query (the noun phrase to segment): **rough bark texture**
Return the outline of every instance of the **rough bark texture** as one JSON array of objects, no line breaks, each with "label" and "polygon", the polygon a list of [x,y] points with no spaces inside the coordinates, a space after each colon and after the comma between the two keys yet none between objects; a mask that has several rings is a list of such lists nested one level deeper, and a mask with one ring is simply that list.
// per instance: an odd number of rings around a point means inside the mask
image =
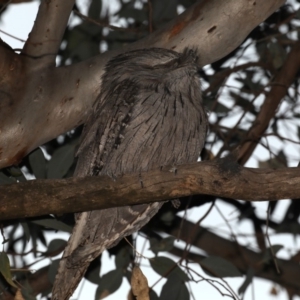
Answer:
[{"label": "rough bark texture", "polygon": [[[40,180],[0,186],[1,201],[0,212],[0,220],[4,220],[39,216],[49,214],[59,214],[120,206],[140,204],[168,200],[174,198],[202,194],[208,194],[212,196],[255,201],[278,200],[288,198],[295,199],[299,197],[300,191],[300,168],[264,169],[258,169],[239,167],[235,173],[230,165],[235,163],[229,161],[228,168],[220,167],[219,161],[206,161],[200,163],[177,166],[176,174],[170,171],[172,166],[166,167],[161,170],[159,168],[140,174],[127,174],[114,180],[106,176],[97,177],[73,178],[58,180]],[[143,180],[143,188],[139,181]],[[109,196],[110,201],[106,202]]]}]

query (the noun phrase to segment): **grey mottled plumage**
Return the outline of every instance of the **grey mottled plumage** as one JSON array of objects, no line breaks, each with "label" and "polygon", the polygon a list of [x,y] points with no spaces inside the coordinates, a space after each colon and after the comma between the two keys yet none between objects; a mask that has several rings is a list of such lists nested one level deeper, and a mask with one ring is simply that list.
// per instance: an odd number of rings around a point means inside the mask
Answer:
[{"label": "grey mottled plumage", "polygon": [[[202,103],[199,78],[197,72],[197,56],[194,50],[186,49],[183,53],[157,48],[152,48],[128,52],[117,56],[107,63],[103,77],[101,93],[96,101],[93,112],[85,125],[82,135],[83,139],[78,153],[79,157],[75,176],[89,176],[108,175],[114,177],[127,173],[145,171],[166,165],[177,165],[189,162],[196,162],[203,147],[207,128],[207,119]],[[91,261],[99,255],[106,249],[111,247],[124,237],[140,229],[161,207],[162,203],[154,203],[86,212],[78,214],[75,226],[61,261],[54,285],[52,299],[57,300],[69,299],[85,272]]]}]

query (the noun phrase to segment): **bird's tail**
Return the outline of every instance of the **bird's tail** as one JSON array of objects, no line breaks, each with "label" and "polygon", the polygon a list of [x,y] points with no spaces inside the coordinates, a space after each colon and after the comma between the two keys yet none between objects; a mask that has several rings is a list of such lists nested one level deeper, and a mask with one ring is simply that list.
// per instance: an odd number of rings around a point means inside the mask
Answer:
[{"label": "bird's tail", "polygon": [[72,234],[65,249],[64,253],[59,265],[58,271],[56,275],[54,284],[52,292],[52,300],[67,300],[71,297],[85,273],[91,261],[86,260],[74,265],[72,261],[73,257],[72,255],[75,249],[77,249],[79,245],[81,240],[80,238],[86,228],[85,227],[89,214],[88,212],[80,213],[80,217],[78,218]]},{"label": "bird's tail", "polygon": [[68,300],[75,290],[91,262],[105,250],[115,245],[124,237],[135,232],[148,222],[159,209],[163,203],[156,202],[149,204],[143,204],[132,206],[127,206],[93,211],[81,213],[77,219],[74,229],[59,265],[58,272],[56,276],[52,293],[52,300]]}]

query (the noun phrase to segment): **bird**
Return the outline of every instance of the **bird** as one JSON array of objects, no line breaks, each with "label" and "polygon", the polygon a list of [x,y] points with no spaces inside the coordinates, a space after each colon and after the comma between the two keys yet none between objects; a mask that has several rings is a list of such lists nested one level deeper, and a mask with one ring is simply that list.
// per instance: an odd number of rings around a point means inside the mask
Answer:
[{"label": "bird", "polygon": [[[208,125],[207,116],[202,100],[201,87],[199,73],[199,56],[196,49],[189,47],[180,52],[162,48],[148,48],[129,51],[118,55],[109,60],[104,69],[102,80],[101,89],[83,129],[81,142],[77,154],[78,160],[74,175],[78,177],[107,175],[115,179],[124,174],[145,172],[166,166],[175,166],[186,163],[197,162],[201,151],[204,146]],[[155,203],[126,206],[83,212],[77,214],[74,228],[63,254],[54,283],[52,293],[52,300],[66,300],[70,298],[86,271],[90,263],[105,250],[114,246],[124,237],[137,231],[143,226],[156,214],[163,204],[161,201]]]}]

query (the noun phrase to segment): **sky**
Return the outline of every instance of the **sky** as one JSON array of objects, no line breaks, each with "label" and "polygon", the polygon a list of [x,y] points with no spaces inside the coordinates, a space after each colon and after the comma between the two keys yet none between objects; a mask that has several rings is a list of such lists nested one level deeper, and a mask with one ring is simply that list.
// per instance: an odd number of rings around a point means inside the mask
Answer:
[{"label": "sky", "polygon": [[[1,18],[0,23],[0,37],[14,49],[21,49],[32,27],[39,5],[39,1],[34,1],[29,3],[10,5],[7,11]],[[252,288],[249,288],[244,298],[245,300],[256,299],[276,299],[280,300],[287,299],[286,293],[281,290],[276,298],[270,295],[270,291],[272,287],[272,283],[267,281],[256,279]],[[213,229],[222,236],[228,237],[230,234],[230,230],[215,208],[202,225]],[[191,284],[191,288],[195,296],[195,300],[202,299],[223,299],[223,297],[213,288],[204,282],[196,284],[196,283]],[[72,299],[76,299],[80,300],[87,299],[93,299],[96,286],[86,281],[80,284]],[[225,216],[229,216],[237,223],[239,232],[248,233],[252,233],[252,229],[251,224],[247,221],[238,222],[237,213],[230,208],[220,204],[220,208]],[[272,237],[272,244],[283,244],[293,248],[295,244],[299,244],[299,240],[285,235],[277,235]],[[141,265],[142,269],[147,276],[150,286],[158,280],[159,276],[150,269],[147,259],[143,259]],[[125,279],[122,286],[117,292],[106,298],[108,300],[114,300],[125,299],[129,289],[129,285]],[[205,205],[187,212],[187,219],[193,221],[198,220],[200,216],[204,215],[209,205]],[[104,252],[102,260],[106,262],[103,266],[101,273],[103,275],[114,268],[113,260]],[[234,279],[225,279],[235,291],[243,282],[245,278],[238,278]],[[265,217],[267,209],[267,202],[255,204],[259,216]],[[268,154],[266,150],[259,146],[255,153],[255,157],[260,157],[264,159],[268,159]],[[55,238],[60,238],[67,239],[69,235],[52,233],[47,236],[48,242]],[[286,203],[283,202],[276,208],[275,217],[281,218],[281,212],[286,208]],[[155,290],[159,292],[166,279],[163,279],[155,286]],[[137,248],[142,250],[145,242],[143,238],[139,238]],[[257,167],[257,160],[251,159],[246,166],[253,167]],[[285,258],[288,257],[288,250],[279,252],[279,257]],[[198,273],[204,274],[199,266],[192,265]],[[150,251],[143,252],[146,257],[152,257],[153,253]],[[248,238],[243,240],[241,237],[240,241],[242,245],[250,241]],[[44,264],[41,263],[34,266],[37,270]],[[291,149],[292,153],[299,151],[299,147],[295,149]],[[83,8],[86,1],[82,0],[80,4]],[[249,52],[244,55],[252,55],[249,48]],[[80,20],[73,19],[74,24]],[[147,243],[145,249],[150,248]],[[256,248],[254,241],[253,248]],[[117,1],[109,1],[112,3]],[[80,293],[80,298],[77,297]],[[28,259],[34,259],[29,257]]]}]

